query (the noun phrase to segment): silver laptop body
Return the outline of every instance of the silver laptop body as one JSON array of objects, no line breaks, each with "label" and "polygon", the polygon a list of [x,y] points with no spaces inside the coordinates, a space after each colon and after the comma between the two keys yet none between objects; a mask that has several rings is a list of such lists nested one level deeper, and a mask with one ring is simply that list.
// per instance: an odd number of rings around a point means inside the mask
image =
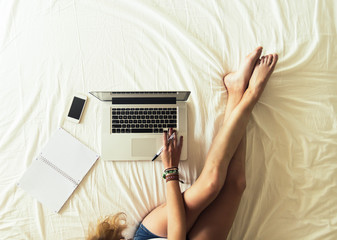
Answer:
[{"label": "silver laptop body", "polygon": [[187,100],[190,94],[190,91],[148,92],[113,92],[99,91],[95,92],[89,92],[103,102],[102,114],[101,143],[101,156],[104,161],[126,161],[145,160],[150,161],[162,146],[163,142],[163,132],[171,127],[177,130],[179,136],[184,136],[183,148],[181,155],[181,160],[187,160]]}]

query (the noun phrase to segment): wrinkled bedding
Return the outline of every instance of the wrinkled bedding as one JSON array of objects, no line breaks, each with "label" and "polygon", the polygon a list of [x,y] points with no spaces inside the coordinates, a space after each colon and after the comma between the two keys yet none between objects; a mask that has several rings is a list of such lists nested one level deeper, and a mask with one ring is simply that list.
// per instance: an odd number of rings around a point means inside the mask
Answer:
[{"label": "wrinkled bedding", "polygon": [[[163,167],[161,162],[105,162],[99,159],[58,215],[52,212],[15,185],[55,130],[61,126],[94,151],[100,152],[101,103],[87,92],[97,90],[190,90],[191,94],[188,103],[188,160],[180,164],[185,184],[181,186],[184,191],[195,181],[202,169],[208,149],[224,117],[227,95],[221,79],[224,74],[236,70],[246,54],[259,45],[264,47],[263,54],[279,53],[279,62],[259,102],[255,107],[247,128],[246,187],[229,239],[336,239],[337,235],[337,56],[337,1],[318,1],[247,1],[158,1],[154,0],[132,1],[85,0],[81,1],[0,1],[0,132],[0,239],[83,239],[86,235],[89,224],[104,216],[122,211],[127,214],[128,222],[127,237],[131,239],[138,224],[149,211],[165,201],[165,185],[161,178]],[[65,119],[72,97],[76,93],[88,95],[88,102],[81,124],[72,124]]]}]

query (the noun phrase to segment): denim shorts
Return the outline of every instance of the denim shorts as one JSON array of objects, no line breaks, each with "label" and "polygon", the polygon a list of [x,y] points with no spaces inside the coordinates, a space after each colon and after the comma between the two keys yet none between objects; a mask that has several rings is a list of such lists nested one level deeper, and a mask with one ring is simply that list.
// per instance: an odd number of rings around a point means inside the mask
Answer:
[{"label": "denim shorts", "polygon": [[134,240],[145,240],[155,238],[165,238],[154,234],[151,232],[141,223],[138,228],[133,239]]}]

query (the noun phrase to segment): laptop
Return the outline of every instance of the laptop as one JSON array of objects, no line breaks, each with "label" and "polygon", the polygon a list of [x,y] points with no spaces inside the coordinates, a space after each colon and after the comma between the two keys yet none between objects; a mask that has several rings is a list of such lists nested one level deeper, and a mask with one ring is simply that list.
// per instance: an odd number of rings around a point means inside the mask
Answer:
[{"label": "laptop", "polygon": [[191,91],[172,91],[162,92],[164,91],[150,92],[146,91],[138,92],[117,91],[113,92],[103,91],[94,91],[89,94],[91,94],[103,102],[102,116],[101,141],[101,158],[106,161],[133,161],[144,160],[151,161],[154,156],[163,145],[163,131],[167,130],[170,128],[177,129],[178,135],[184,137],[183,148],[181,154],[181,160],[187,160],[187,100]]}]

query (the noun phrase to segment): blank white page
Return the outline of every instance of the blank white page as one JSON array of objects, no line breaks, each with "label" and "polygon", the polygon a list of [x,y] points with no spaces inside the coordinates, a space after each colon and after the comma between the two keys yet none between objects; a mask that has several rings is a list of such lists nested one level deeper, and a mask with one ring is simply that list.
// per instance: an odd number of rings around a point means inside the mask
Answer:
[{"label": "blank white page", "polygon": [[34,160],[30,166],[25,172],[17,185],[26,191],[49,209],[58,212],[70,196],[75,189],[76,189],[77,185],[70,181],[38,158],[39,159]]},{"label": "blank white page", "polygon": [[61,128],[50,138],[47,144],[42,150],[41,155],[53,164],[71,177],[79,184],[80,182],[90,169],[95,162],[99,156],[78,140]]}]

